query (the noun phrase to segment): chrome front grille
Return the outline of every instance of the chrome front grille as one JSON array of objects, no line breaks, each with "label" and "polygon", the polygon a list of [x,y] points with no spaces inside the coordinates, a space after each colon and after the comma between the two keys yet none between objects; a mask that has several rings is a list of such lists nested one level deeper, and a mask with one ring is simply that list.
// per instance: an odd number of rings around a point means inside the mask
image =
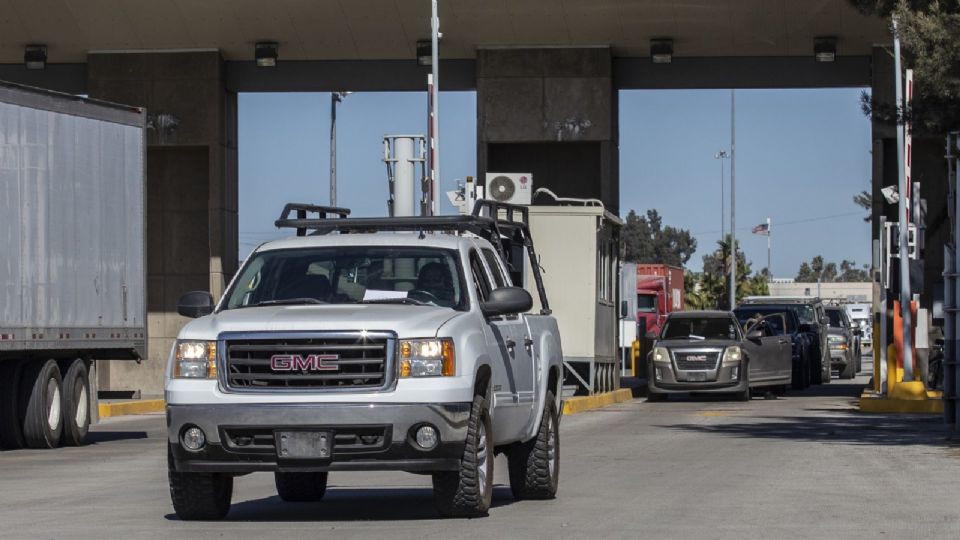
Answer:
[{"label": "chrome front grille", "polygon": [[387,389],[395,379],[395,337],[389,333],[340,332],[336,333],[229,333],[221,335],[218,349],[220,353],[220,381],[227,390],[241,392],[328,391],[375,391]]},{"label": "chrome front grille", "polygon": [[697,371],[716,370],[720,357],[720,351],[716,350],[673,350],[673,356],[677,369],[683,371]]}]

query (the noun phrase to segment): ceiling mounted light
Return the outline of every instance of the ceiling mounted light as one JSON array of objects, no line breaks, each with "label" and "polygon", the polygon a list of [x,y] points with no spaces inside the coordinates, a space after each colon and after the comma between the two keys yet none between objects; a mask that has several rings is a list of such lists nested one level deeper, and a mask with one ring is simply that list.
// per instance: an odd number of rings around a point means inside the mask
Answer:
[{"label": "ceiling mounted light", "polygon": [[673,48],[673,41],[669,38],[655,38],[650,40],[650,51],[652,62],[656,64],[664,64],[672,62]]},{"label": "ceiling mounted light", "polygon": [[817,62],[831,62],[835,61],[837,52],[837,37],[818,37],[814,39],[814,48],[815,58]]},{"label": "ceiling mounted light", "polygon": [[432,66],[432,41],[429,39],[424,39],[416,41],[416,53],[418,65],[425,66]]},{"label": "ceiling mounted light", "polygon": [[27,69],[36,70],[40,70],[45,68],[47,57],[47,49],[46,45],[34,44],[32,45],[26,45],[24,53],[24,62]]},{"label": "ceiling mounted light", "polygon": [[276,42],[257,42],[255,45],[255,55],[256,65],[259,67],[275,67],[278,59],[278,46]]}]

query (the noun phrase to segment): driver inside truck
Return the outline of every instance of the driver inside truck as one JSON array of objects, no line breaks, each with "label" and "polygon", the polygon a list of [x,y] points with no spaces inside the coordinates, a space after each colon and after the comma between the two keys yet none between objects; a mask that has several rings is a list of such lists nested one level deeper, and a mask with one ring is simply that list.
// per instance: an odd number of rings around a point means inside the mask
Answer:
[{"label": "driver inside truck", "polygon": [[445,304],[450,306],[454,299],[454,292],[453,281],[449,269],[443,264],[439,262],[432,262],[423,266],[419,272],[415,289],[429,293]]}]

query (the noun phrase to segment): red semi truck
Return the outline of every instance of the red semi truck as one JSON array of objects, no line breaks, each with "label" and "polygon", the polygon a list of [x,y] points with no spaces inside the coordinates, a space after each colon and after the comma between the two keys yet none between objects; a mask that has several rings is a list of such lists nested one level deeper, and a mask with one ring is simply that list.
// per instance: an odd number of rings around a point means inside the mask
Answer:
[{"label": "red semi truck", "polygon": [[645,333],[659,333],[663,323],[669,313],[683,310],[685,305],[684,290],[684,276],[682,268],[661,264],[636,264],[637,280],[637,320],[643,330],[645,321]]}]

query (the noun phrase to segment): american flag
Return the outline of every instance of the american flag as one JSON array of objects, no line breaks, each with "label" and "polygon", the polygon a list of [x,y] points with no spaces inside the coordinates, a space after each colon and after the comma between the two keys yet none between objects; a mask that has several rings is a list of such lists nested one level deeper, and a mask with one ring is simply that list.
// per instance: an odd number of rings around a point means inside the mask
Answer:
[{"label": "american flag", "polygon": [[767,223],[763,223],[756,226],[752,228],[752,233],[756,234],[765,235],[769,235],[769,226]]}]

